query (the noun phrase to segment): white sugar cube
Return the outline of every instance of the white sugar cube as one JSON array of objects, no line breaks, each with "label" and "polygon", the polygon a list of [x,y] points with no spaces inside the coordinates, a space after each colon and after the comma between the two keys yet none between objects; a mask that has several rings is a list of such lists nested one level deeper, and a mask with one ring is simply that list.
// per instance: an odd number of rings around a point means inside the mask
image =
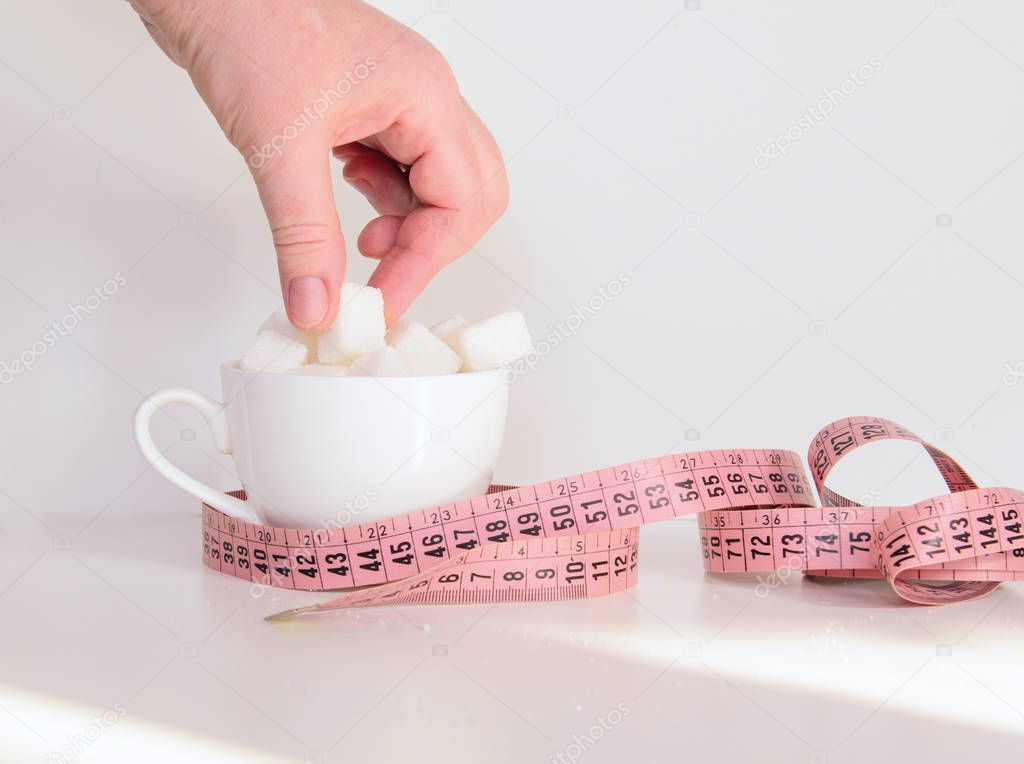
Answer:
[{"label": "white sugar cube", "polygon": [[251,371],[278,373],[286,372],[306,364],[309,356],[309,349],[304,342],[272,330],[264,330],[258,336],[256,342],[246,354],[240,363],[240,368]]},{"label": "white sugar cube", "polygon": [[426,376],[453,374],[457,372],[463,363],[461,357],[444,342],[422,324],[402,318],[395,324],[387,334],[387,344],[398,351],[403,361],[415,375]]},{"label": "white sugar cube", "polygon": [[386,346],[356,360],[350,368],[349,375],[356,376],[391,377],[414,376],[413,372],[404,361],[401,354],[394,347]]},{"label": "white sugar cube", "polygon": [[509,311],[457,329],[451,332],[446,341],[463,359],[462,371],[480,371],[498,368],[523,356],[532,349],[532,342],[523,315],[517,311]]},{"label": "white sugar cube", "polygon": [[317,336],[304,333],[294,327],[289,320],[284,310],[277,310],[268,316],[258,329],[258,333],[270,330],[290,338],[302,341],[309,348],[311,361],[317,361]]},{"label": "white sugar cube", "polygon": [[448,336],[455,330],[467,324],[464,318],[460,313],[431,326],[430,330],[434,335],[443,340],[447,340]]},{"label": "white sugar cube", "polygon": [[331,364],[349,364],[355,359],[385,347],[386,328],[382,293],[379,289],[352,283],[345,283],[342,287],[338,314],[332,326],[319,335],[318,352],[320,362]]},{"label": "white sugar cube", "polygon": [[306,376],[326,376],[331,377],[344,376],[348,375],[350,371],[350,367],[342,365],[319,364],[315,363],[302,366],[289,372],[291,374]]}]

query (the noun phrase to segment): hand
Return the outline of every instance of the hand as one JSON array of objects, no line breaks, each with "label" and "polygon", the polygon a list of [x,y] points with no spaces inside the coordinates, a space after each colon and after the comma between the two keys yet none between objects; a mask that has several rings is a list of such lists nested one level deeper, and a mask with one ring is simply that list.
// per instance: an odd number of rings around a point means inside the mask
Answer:
[{"label": "hand", "polygon": [[317,332],[328,327],[336,315],[345,269],[345,245],[332,194],[329,164],[331,152],[345,163],[344,177],[369,200],[380,215],[366,226],[357,240],[361,254],[380,261],[368,283],[383,290],[389,325],[400,316],[437,272],[472,246],[504,211],[509,196],[501,154],[489,132],[464,101],[446,60],[421,36],[358,0],[130,0],[159,46],[188,73],[231,143],[246,156],[267,215],[277,253],[282,290],[290,321],[300,329]]}]

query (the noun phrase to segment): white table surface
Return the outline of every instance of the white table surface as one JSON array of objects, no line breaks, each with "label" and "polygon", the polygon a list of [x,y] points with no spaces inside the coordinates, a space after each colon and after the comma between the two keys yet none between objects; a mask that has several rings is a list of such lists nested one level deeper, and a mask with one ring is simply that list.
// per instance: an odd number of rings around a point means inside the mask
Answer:
[{"label": "white table surface", "polygon": [[696,524],[689,517],[642,530],[640,583],[626,594],[585,601],[487,606],[429,606],[350,611],[278,625],[261,620],[271,612],[325,598],[323,594],[251,589],[247,583],[205,569],[198,563],[200,515],[183,500],[182,512],[148,515],[145,508],[105,514],[75,538],[32,532],[28,516],[20,534],[0,539],[3,571],[26,568],[3,592],[0,761],[33,761],[65,745],[75,761],[221,761],[340,762],[372,759],[535,762],[648,760],[685,754],[698,761],[860,762],[870,757],[942,759],[1000,755],[1020,741],[1024,695],[1018,650],[1023,622],[1018,584],[1005,585],[987,599],[938,609],[905,605],[881,582],[819,582],[798,577],[767,591],[753,576],[704,576],[697,551]]}]

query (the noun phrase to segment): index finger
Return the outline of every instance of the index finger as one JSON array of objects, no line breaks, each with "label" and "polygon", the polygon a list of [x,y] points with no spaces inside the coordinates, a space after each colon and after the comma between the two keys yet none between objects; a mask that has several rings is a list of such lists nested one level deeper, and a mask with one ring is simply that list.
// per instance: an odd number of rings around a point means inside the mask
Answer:
[{"label": "index finger", "polygon": [[387,318],[389,325],[403,314],[430,281],[444,266],[458,258],[474,245],[504,210],[507,203],[507,182],[499,153],[492,137],[472,112],[461,108],[460,129],[445,129],[432,134],[436,137],[410,169],[410,182],[415,194],[424,203],[406,216],[395,231],[393,218],[382,218],[373,222],[390,227],[395,239],[368,282],[383,291]]}]

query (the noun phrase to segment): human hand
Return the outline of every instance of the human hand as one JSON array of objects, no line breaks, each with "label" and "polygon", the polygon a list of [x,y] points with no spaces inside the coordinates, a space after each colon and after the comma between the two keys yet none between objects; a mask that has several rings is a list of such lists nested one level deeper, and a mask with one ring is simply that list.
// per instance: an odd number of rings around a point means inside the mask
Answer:
[{"label": "human hand", "polygon": [[331,189],[329,154],[345,161],[344,178],[368,199],[380,216],[368,223],[357,240],[361,254],[380,261],[368,283],[383,290],[389,325],[402,314],[435,274],[470,248],[507,207],[508,191],[503,162],[493,137],[462,98],[448,63],[428,42],[414,32],[359,0],[129,0],[160,47],[187,72],[229,140],[247,159],[270,224],[287,312],[294,326],[309,332],[328,328],[336,315],[347,253]]}]

